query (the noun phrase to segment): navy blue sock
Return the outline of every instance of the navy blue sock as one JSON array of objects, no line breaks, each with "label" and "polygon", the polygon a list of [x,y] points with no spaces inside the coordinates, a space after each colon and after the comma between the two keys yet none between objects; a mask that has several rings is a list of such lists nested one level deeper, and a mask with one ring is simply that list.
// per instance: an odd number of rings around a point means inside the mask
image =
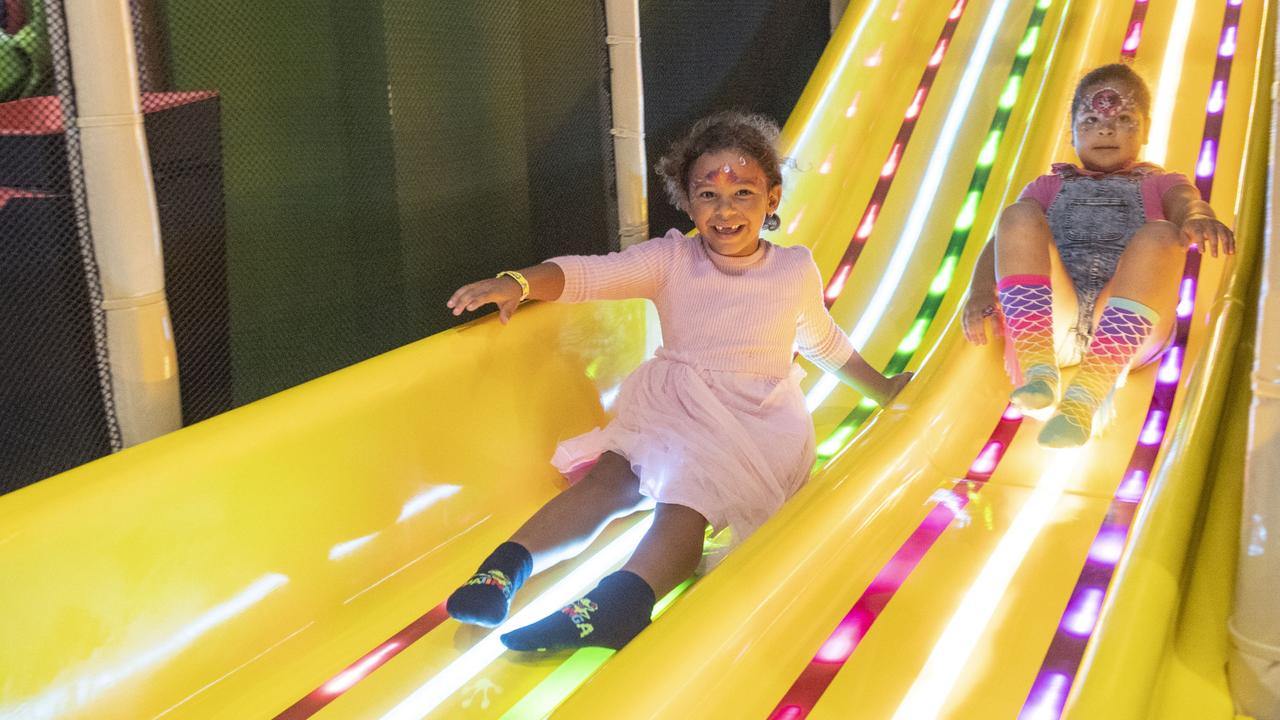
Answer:
[{"label": "navy blue sock", "polygon": [[500,640],[510,649],[522,651],[552,651],[571,648],[598,647],[620,649],[648,625],[655,603],[655,592],[642,578],[628,571],[618,571],[603,578],[596,588],[579,600],[533,624],[503,635]]},{"label": "navy blue sock", "polygon": [[492,627],[501,623],[507,616],[512,595],[521,587],[530,574],[532,567],[532,557],[528,550],[520,544],[508,541],[497,547],[480,566],[475,574],[448,598],[446,608],[449,615],[458,621]]}]

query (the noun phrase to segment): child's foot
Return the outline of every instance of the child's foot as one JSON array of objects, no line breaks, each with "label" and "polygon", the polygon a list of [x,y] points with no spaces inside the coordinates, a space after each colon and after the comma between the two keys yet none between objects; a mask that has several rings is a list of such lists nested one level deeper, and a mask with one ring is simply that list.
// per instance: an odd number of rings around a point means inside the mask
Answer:
[{"label": "child's foot", "polygon": [[1081,424],[1074,418],[1061,414],[1056,414],[1046,423],[1039,434],[1038,441],[1043,446],[1053,448],[1072,448],[1082,446],[1089,440],[1091,433],[1090,423]]},{"label": "child's foot", "polygon": [[643,579],[629,571],[618,571],[603,578],[597,587],[582,598],[535,623],[501,636],[502,641],[509,649],[521,651],[550,651],[586,647],[602,647],[619,649],[625,645],[649,624],[655,601],[654,592]]},{"label": "child's foot", "polygon": [[1015,389],[1011,395],[1010,402],[1024,414],[1032,413],[1052,407],[1057,401],[1059,374],[1056,368],[1044,365],[1037,365],[1028,371],[1025,384]]},{"label": "child's foot", "polygon": [[524,547],[516,543],[508,542],[499,546],[482,564],[477,572],[448,598],[446,608],[448,615],[461,622],[493,627],[501,623],[508,614],[511,597],[529,575],[532,565],[531,555]]}]

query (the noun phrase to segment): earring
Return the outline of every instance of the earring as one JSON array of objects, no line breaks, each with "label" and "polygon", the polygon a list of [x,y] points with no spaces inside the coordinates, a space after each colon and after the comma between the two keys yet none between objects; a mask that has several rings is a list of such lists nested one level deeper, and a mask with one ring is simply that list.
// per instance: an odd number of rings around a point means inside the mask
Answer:
[{"label": "earring", "polygon": [[781,223],[779,216],[775,213],[771,213],[765,217],[763,225],[764,229],[770,231],[775,231],[780,227]]}]

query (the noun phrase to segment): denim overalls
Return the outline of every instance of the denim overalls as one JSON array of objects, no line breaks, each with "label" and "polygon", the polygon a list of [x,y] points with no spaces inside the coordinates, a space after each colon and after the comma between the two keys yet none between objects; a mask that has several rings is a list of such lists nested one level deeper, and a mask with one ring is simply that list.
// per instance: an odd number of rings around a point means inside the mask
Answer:
[{"label": "denim overalls", "polygon": [[1063,264],[1075,287],[1079,309],[1073,335],[1078,348],[1059,348],[1059,355],[1082,357],[1092,337],[1095,308],[1100,291],[1113,277],[1121,255],[1136,232],[1147,221],[1141,188],[1148,174],[1142,173],[1096,177],[1084,176],[1069,172],[1063,174],[1061,187],[1047,214],[1050,229]]}]

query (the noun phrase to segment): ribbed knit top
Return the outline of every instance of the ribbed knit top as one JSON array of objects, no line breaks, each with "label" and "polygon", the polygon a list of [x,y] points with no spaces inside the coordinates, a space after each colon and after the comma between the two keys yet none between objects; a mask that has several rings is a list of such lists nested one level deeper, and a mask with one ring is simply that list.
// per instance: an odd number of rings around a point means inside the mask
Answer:
[{"label": "ribbed knit top", "polygon": [[839,369],[854,351],[848,338],[831,317],[823,304],[821,277],[808,248],[801,246],[779,246],[763,240],[754,254],[742,257],[721,256],[708,250],[702,240],[672,229],[664,236],[639,243],[623,251],[601,256],[565,256],[549,259],[563,270],[566,284],[558,302],[578,302],[607,299],[648,298],[654,302],[660,319],[664,348],[678,352],[706,370],[751,373],[783,378],[789,373],[795,349],[826,371]]}]

